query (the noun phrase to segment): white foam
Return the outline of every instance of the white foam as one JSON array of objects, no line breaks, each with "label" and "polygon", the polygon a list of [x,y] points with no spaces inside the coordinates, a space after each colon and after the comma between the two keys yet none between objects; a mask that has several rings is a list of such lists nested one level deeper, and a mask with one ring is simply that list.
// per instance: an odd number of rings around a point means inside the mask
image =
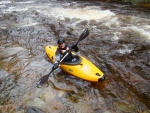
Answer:
[{"label": "white foam", "polygon": [[121,34],[120,32],[115,32],[113,37],[110,39],[113,41],[119,40],[119,38]]},{"label": "white foam", "polygon": [[27,4],[35,2],[33,1],[27,1],[25,2],[18,2],[16,3],[23,4]]},{"label": "white foam", "polygon": [[150,31],[150,25],[143,25],[141,26],[144,30],[149,31]]},{"label": "white foam", "polygon": [[0,1],[0,4],[8,4],[12,2],[9,1]]},{"label": "white foam", "polygon": [[150,40],[150,31],[146,31],[146,30],[137,26],[130,26],[123,28],[123,29],[127,31],[131,31],[135,33],[136,33],[142,37],[147,39]]},{"label": "white foam", "polygon": [[38,25],[38,23],[36,22],[34,23],[24,23],[16,25],[19,27],[26,27]]},{"label": "white foam", "polygon": [[35,10],[38,9],[36,10],[40,9],[43,10],[48,9],[48,6],[24,6],[20,7],[10,7],[7,9],[2,11],[5,13],[10,13],[14,11],[19,12],[26,11],[31,8],[34,8]]},{"label": "white foam", "polygon": [[1,5],[0,3],[0,8],[7,7],[5,5]]},{"label": "white foam", "polygon": [[[10,7],[7,9],[3,10],[4,13],[9,13],[13,11],[21,12],[22,11],[27,11],[28,9],[33,8],[40,13],[48,16],[51,17],[51,16],[59,19],[64,20],[66,17],[71,19],[88,20],[96,20],[96,21],[100,20],[105,19],[109,20],[111,17],[115,15],[114,13],[109,10],[101,10],[98,8],[90,6],[83,8],[74,8],[76,9],[70,8],[65,8],[57,6],[58,7],[53,7],[49,6],[52,4],[44,4],[46,5],[38,6],[31,6],[15,7]],[[27,2],[18,2],[21,3],[30,3],[33,1],[29,1]],[[116,20],[115,21],[116,23]]]},{"label": "white foam", "polygon": [[113,19],[110,15],[109,17],[105,23],[104,22],[105,26],[110,27],[114,27],[112,28],[116,27],[115,28],[120,26],[120,24],[118,20],[118,17],[113,17]]},{"label": "white foam", "polygon": [[75,8],[77,9],[65,8],[57,7],[55,8],[54,8],[43,10],[38,9],[38,12],[43,14],[46,15],[55,17],[62,20],[67,17],[68,18],[75,19],[90,20],[99,20],[104,18],[108,16],[111,16],[116,15],[108,10],[105,10],[101,11],[103,10],[93,9],[88,7],[84,8]]},{"label": "white foam", "polygon": [[120,49],[116,52],[123,54],[131,53],[132,50],[130,49]]},{"label": "white foam", "polygon": [[123,45],[123,48],[121,48],[115,51],[117,51],[117,53],[126,54],[131,53],[133,49],[128,45]]},{"label": "white foam", "polygon": [[21,23],[16,26],[19,27],[25,27],[34,26],[40,23],[35,22],[32,18],[25,18],[21,21],[23,22],[19,22]]},{"label": "white foam", "polygon": [[9,13],[15,11],[19,12],[28,10],[28,7],[23,7],[25,8],[21,7],[20,8],[14,7],[10,7],[7,9],[2,11],[5,13]]}]

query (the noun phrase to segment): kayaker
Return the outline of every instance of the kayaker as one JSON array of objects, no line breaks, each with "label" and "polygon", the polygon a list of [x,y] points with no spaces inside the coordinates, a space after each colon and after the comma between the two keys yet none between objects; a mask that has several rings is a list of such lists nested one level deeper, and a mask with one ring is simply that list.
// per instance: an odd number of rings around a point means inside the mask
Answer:
[{"label": "kayaker", "polygon": [[71,52],[72,51],[78,52],[79,51],[79,47],[78,49],[77,45],[72,44],[70,47],[67,43],[66,45],[66,42],[64,38],[59,38],[57,42],[58,46],[56,53],[55,52],[56,62],[54,63],[54,67],[55,69],[58,68],[60,60],[62,60],[60,59],[64,57],[62,56],[66,56],[64,55],[68,53],[68,55],[64,58],[63,62],[70,62],[73,58],[73,56]]}]

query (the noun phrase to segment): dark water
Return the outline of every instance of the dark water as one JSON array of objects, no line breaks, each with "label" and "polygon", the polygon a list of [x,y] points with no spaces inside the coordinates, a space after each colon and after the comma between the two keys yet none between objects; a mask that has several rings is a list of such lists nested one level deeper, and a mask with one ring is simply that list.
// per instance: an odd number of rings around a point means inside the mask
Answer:
[{"label": "dark water", "polygon": [[[90,113],[150,113],[150,61],[150,20],[149,9],[134,7],[130,5],[121,5],[113,3],[97,2],[84,2],[52,1],[48,0],[42,1],[39,0],[27,1],[16,0],[12,1],[6,0],[8,1],[0,1],[0,71],[0,112],[5,113],[22,113],[26,112],[29,113],[34,112],[41,113]],[[91,83],[66,74],[59,70],[55,71],[49,79],[48,85],[41,88],[37,88],[36,84],[40,77],[50,72],[52,64],[47,57],[44,50],[44,47],[49,44],[55,45],[58,37],[65,37],[69,43],[76,41],[85,28],[89,28],[90,32],[89,36],[79,44],[80,54],[84,56],[92,62],[106,74],[106,80],[100,83]]]}]

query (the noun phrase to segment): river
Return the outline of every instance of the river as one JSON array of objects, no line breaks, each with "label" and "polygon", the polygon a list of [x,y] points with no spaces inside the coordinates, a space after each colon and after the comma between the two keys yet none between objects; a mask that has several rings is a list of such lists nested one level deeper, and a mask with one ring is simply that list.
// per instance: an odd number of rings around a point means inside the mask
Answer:
[{"label": "river", "polygon": [[[0,113],[149,113],[150,111],[150,14],[150,10],[142,7],[137,7],[130,5],[102,2],[65,1],[49,0],[1,0],[0,3]],[[80,50],[79,54],[90,60],[92,62],[105,73],[106,78],[103,82],[93,83],[83,80],[67,74],[58,69],[51,75],[47,84],[42,87],[37,87],[36,83],[40,78],[48,73],[52,69],[52,64],[46,55],[44,48],[47,44],[56,45],[58,37],[65,37],[69,44],[70,43],[75,42],[80,35],[87,27],[90,32],[89,36],[81,42],[80,42],[78,46]]]}]

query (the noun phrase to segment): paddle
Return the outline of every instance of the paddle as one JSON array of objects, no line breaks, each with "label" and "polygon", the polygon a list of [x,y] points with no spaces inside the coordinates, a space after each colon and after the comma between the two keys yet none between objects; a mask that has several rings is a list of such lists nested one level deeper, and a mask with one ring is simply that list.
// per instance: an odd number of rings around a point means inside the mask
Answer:
[{"label": "paddle", "polygon": [[[44,77],[41,77],[37,83],[37,85],[41,85],[47,82],[50,75],[55,69],[58,69],[54,67],[56,66],[53,66],[51,70],[48,74],[43,76]],[[60,62],[62,62],[64,59],[69,53],[66,53],[64,57],[62,58]]]},{"label": "paddle", "polygon": [[86,28],[80,36],[78,40],[74,45],[75,46],[77,46],[78,43],[84,39],[89,35],[89,30],[87,29]]},{"label": "paddle", "polygon": [[[53,66],[51,70],[48,74],[43,76],[44,77],[41,77],[37,83],[37,85],[42,85],[47,82],[51,73],[56,69],[58,69],[54,67],[56,66]],[[75,46],[77,46],[78,43],[84,39],[89,35],[89,33],[88,29],[85,29],[81,35],[80,36],[78,40],[74,45]],[[61,63],[64,59],[69,53],[65,53],[67,54],[61,59],[59,63]]]}]

